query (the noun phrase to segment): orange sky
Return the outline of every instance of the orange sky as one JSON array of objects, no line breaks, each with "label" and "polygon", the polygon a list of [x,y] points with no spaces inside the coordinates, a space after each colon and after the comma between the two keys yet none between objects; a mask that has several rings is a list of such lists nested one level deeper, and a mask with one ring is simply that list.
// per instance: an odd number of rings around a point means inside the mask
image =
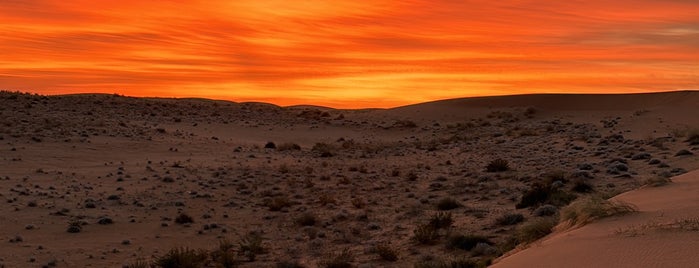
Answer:
[{"label": "orange sky", "polygon": [[28,91],[49,94],[88,92],[116,93],[135,96],[202,97],[240,101],[264,101],[282,105],[313,104],[341,107],[388,107],[445,98],[542,92],[633,92],[699,89],[699,0],[578,0],[556,1],[506,0],[495,1],[443,0],[362,1],[354,0],[166,0],[154,1],[132,0],[2,0],[0,4],[0,89]]}]

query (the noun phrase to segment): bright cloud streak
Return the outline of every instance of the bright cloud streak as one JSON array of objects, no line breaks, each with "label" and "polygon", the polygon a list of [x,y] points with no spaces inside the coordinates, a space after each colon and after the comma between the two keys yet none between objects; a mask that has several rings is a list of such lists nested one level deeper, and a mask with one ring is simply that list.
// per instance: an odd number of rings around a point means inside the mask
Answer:
[{"label": "bright cloud streak", "polygon": [[315,104],[339,107],[386,107],[445,98],[542,92],[642,92],[699,88],[699,2],[686,0],[554,1],[432,1],[422,0],[394,1],[308,0],[304,1],[262,0],[101,1],[89,0],[3,0],[0,6],[0,88],[51,94],[86,92],[117,93],[136,96],[203,97],[245,101],[265,101],[282,105]]}]

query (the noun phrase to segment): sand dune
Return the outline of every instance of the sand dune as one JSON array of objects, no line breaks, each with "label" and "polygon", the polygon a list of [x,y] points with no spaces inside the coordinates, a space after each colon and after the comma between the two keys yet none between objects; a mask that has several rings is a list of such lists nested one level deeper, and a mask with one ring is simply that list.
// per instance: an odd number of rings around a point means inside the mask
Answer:
[{"label": "sand dune", "polygon": [[[596,194],[613,195],[641,188],[648,179],[676,177],[675,182],[659,188],[643,188],[617,197],[638,204],[641,213],[608,219],[556,235],[497,264],[504,266],[543,260],[536,265],[557,265],[556,260],[566,261],[564,249],[570,246],[579,256],[613,266],[639,261],[650,266],[668,263],[678,267],[685,265],[683,255],[694,250],[697,232],[670,230],[642,230],[632,236],[614,234],[615,229],[658,220],[657,226],[671,226],[673,220],[692,216],[696,200],[685,194],[694,190],[697,173],[685,173],[699,168],[699,148],[692,138],[699,126],[696,114],[699,92],[680,92],[628,95],[530,95],[448,100],[389,109],[342,110],[310,106],[281,107],[262,103],[238,103],[197,99],[134,98],[99,94],[47,96],[0,92],[0,199],[0,267],[120,267],[141,260],[150,262],[162,259],[175,246],[215,251],[223,238],[234,246],[223,251],[241,267],[274,267],[288,263],[303,267],[323,267],[334,261],[365,267],[420,267],[453,262],[486,263],[513,248],[522,225],[550,216],[538,213],[543,207],[554,212],[574,198]],[[541,186],[562,199],[539,199],[526,205],[523,196]],[[206,266],[213,267],[218,257],[206,255]],[[646,251],[623,251],[647,243]],[[619,259],[605,256],[617,251]]]}]

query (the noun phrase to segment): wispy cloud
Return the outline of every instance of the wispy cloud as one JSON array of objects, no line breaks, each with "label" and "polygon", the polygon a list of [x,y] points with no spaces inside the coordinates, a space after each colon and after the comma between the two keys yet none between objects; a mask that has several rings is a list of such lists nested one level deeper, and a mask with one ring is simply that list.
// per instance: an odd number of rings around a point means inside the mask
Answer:
[{"label": "wispy cloud", "polygon": [[237,100],[269,101],[281,104],[313,103],[345,107],[370,106],[390,106],[451,97],[538,92],[633,92],[699,88],[699,3],[685,0],[557,1],[428,1],[424,0],[392,1],[309,0],[305,1],[260,0],[216,1],[184,0],[180,1],[4,0],[0,10],[0,87],[44,93],[105,92],[142,96],[196,96]]}]

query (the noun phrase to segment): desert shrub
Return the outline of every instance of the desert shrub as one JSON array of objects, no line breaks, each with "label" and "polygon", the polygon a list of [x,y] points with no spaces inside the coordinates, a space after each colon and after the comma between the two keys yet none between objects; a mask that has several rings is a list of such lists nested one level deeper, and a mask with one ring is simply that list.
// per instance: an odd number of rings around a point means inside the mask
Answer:
[{"label": "desert shrub", "polygon": [[312,226],[316,224],[317,220],[315,214],[314,214],[310,212],[305,212],[307,213],[304,213],[297,218],[295,220],[296,224],[300,225],[301,226]]},{"label": "desert shrub", "polygon": [[278,196],[273,198],[265,200],[264,205],[271,211],[279,211],[284,208],[286,207],[290,207],[292,204],[290,200],[285,196]]},{"label": "desert shrub", "polygon": [[689,131],[687,140],[685,141],[691,144],[689,145],[699,145],[699,129],[695,129],[690,131]]},{"label": "desert shrub", "polygon": [[589,193],[594,191],[594,189],[593,185],[587,182],[586,180],[582,179],[578,179],[573,182],[573,184],[572,191],[580,193]]},{"label": "desert shrub", "polygon": [[377,253],[382,260],[393,262],[398,260],[398,251],[394,248],[388,244],[384,243],[382,243],[377,245],[375,249]]},{"label": "desert shrub", "polygon": [[618,201],[605,200],[598,196],[590,196],[583,199],[577,200],[561,210],[561,221],[567,225],[572,226],[585,224],[599,218],[609,217],[610,216],[624,214],[636,211],[636,208],[630,204]]},{"label": "desert shrub", "polygon": [[192,217],[187,214],[183,213],[180,213],[175,219],[175,223],[180,224],[184,224],[193,223],[194,221]]},{"label": "desert shrub", "polygon": [[151,266],[152,265],[148,262],[144,260],[137,260],[134,262],[132,262],[124,266],[126,268],[150,268]]},{"label": "desert shrub", "polygon": [[468,259],[464,257],[459,257],[461,258],[457,258],[449,260],[439,260],[441,259],[433,260],[424,260],[414,263],[414,268],[473,268],[486,267],[486,264],[480,264],[475,261]]},{"label": "desert shrub", "polygon": [[538,217],[549,216],[553,216],[557,214],[559,209],[555,206],[551,205],[542,205],[534,210],[532,213],[533,215]]},{"label": "desert shrub", "polygon": [[456,235],[452,236],[447,239],[447,248],[451,249],[455,249],[470,250],[480,243],[484,243],[489,245],[493,244],[489,239],[483,236],[477,235],[463,235],[459,234],[461,235]]},{"label": "desert shrub", "polygon": [[438,230],[431,225],[427,224],[425,224],[417,227],[413,232],[414,233],[413,240],[420,244],[433,244],[437,239],[439,235]]},{"label": "desert shrub", "polygon": [[255,232],[251,232],[244,236],[239,243],[239,253],[249,259],[247,261],[254,261],[257,255],[266,253],[266,249],[264,248],[262,243],[263,239],[261,235]]},{"label": "desert shrub", "polygon": [[644,181],[644,185],[654,187],[659,187],[665,185],[666,185],[672,182],[671,178],[659,177],[653,177]]},{"label": "desert shrub", "polygon": [[448,228],[452,225],[453,221],[452,214],[449,212],[438,212],[432,216],[429,221],[429,225],[433,227],[435,229],[439,229]]},{"label": "desert shrub", "polygon": [[506,160],[498,158],[499,159],[492,160],[491,163],[490,161],[486,167],[486,171],[489,172],[501,172],[509,170],[509,162]]},{"label": "desert shrub", "polygon": [[269,149],[276,149],[276,144],[273,142],[267,142],[264,147],[264,148]]},{"label": "desert shrub", "polygon": [[458,201],[455,200],[455,199],[448,197],[447,197],[440,199],[437,203],[437,208],[440,210],[450,210],[455,209],[461,206]]},{"label": "desert shrub", "polygon": [[496,219],[496,224],[505,226],[508,225],[514,225],[520,223],[524,221],[524,217],[522,214],[518,213],[506,213]]},{"label": "desert shrub", "polygon": [[275,148],[279,151],[290,151],[294,150],[296,151],[301,150],[301,146],[295,143],[283,143],[279,145]]},{"label": "desert shrub", "polygon": [[67,232],[70,233],[78,233],[82,231],[82,225],[81,221],[77,220],[71,220],[67,229]]},{"label": "desert shrub", "polygon": [[559,189],[553,189],[552,187],[545,185],[541,183],[536,183],[527,191],[522,195],[520,202],[516,204],[516,208],[518,209],[544,204],[549,204],[557,206],[563,206],[568,204],[578,197],[573,194],[563,191]]},{"label": "desert shrub", "polygon": [[355,208],[360,209],[365,207],[366,206],[366,202],[361,198],[353,198],[351,201],[352,204]]},{"label": "desert shrub", "polygon": [[218,248],[212,251],[210,255],[217,267],[228,268],[237,267],[240,263],[234,250],[235,246],[233,243],[226,239],[219,240],[219,244]]},{"label": "desert shrub", "polygon": [[328,256],[324,259],[319,262],[319,266],[326,268],[348,268],[352,267],[352,263],[354,260],[354,256],[349,249],[345,249],[340,252],[336,254]]},{"label": "desert shrub", "polygon": [[166,254],[156,259],[155,264],[157,267],[166,268],[194,268],[203,267],[208,257],[206,252],[202,250],[194,250],[187,248],[173,248]]},{"label": "desert shrub", "polygon": [[297,262],[299,261],[280,261],[276,263],[275,267],[278,268],[302,268],[306,267]]},{"label": "desert shrub", "polygon": [[530,243],[544,237],[552,232],[558,221],[555,217],[549,217],[545,218],[540,218],[529,221],[520,227],[517,232],[517,239],[519,242]]},{"label": "desert shrub", "polygon": [[311,151],[315,152],[321,157],[331,157],[335,155],[334,150],[335,152],[335,147],[329,144],[325,143],[317,143],[312,147]]}]

